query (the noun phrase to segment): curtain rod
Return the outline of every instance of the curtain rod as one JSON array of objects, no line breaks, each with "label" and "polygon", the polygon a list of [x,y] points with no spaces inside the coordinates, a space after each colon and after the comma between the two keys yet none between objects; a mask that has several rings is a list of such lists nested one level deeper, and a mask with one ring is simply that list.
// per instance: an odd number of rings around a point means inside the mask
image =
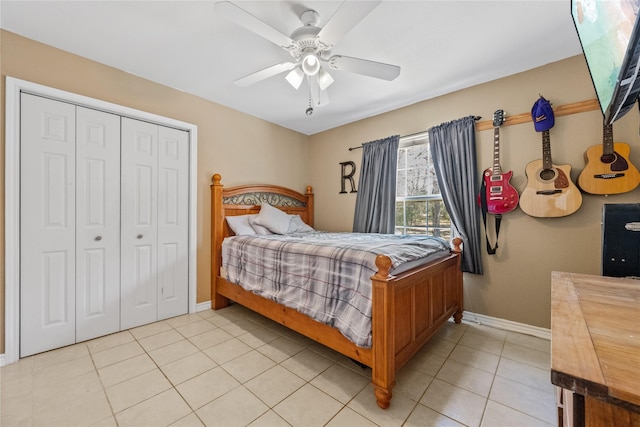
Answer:
[{"label": "curtain rod", "polygon": [[[413,137],[424,133],[428,131],[426,130],[418,132],[412,134],[401,136],[400,135],[400,139]],[[362,143],[360,146],[354,147],[349,147],[348,150],[351,151],[359,149],[363,148],[362,147]],[[474,116],[474,120],[477,121],[478,121],[483,117],[479,116]]]}]

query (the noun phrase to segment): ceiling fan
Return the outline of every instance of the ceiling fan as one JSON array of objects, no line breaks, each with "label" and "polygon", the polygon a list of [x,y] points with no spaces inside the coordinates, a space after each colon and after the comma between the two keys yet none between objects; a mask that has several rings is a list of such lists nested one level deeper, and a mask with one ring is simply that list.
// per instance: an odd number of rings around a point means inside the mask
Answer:
[{"label": "ceiling fan", "polygon": [[[288,51],[294,60],[279,63],[235,80],[235,85],[248,86],[263,80],[288,71],[286,79],[297,91],[306,77],[310,93],[310,102],[317,106],[328,104],[328,96],[325,90],[335,81],[326,69],[351,72],[390,81],[395,79],[400,73],[400,66],[340,55],[331,55],[331,50],[340,39],[368,14],[380,4],[381,0],[376,1],[344,1],[322,28],[317,26],[320,14],[313,10],[307,10],[300,15],[302,26],[296,29],[288,36],[282,33],[250,13],[229,1],[216,2],[215,9],[217,13],[257,34]],[[310,104],[307,114],[313,111]]]}]

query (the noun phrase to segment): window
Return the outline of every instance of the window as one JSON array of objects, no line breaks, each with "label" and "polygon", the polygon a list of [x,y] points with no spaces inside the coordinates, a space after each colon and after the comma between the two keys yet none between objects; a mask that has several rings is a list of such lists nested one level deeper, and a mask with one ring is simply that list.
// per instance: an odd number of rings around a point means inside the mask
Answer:
[{"label": "window", "polygon": [[395,234],[423,234],[441,237],[450,241],[452,234],[452,224],[448,213],[445,208],[437,181],[435,171],[426,133],[401,139],[398,152],[396,199]]}]

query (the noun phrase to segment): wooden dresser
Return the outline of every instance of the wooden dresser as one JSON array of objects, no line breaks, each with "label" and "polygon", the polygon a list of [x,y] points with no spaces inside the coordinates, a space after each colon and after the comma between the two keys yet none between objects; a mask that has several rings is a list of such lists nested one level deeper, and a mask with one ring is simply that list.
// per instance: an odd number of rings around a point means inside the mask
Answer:
[{"label": "wooden dresser", "polygon": [[573,392],[575,414],[570,422],[575,426],[629,426],[640,427],[640,280],[557,272],[552,272],[551,340],[551,379],[553,384]]}]

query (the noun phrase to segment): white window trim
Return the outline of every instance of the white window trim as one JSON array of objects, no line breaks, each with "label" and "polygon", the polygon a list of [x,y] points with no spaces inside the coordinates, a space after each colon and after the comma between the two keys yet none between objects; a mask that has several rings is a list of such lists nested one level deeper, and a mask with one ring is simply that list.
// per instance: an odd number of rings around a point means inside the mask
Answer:
[{"label": "white window trim", "polygon": [[[399,143],[399,149],[407,148],[418,145],[429,144],[428,131],[424,131],[400,138]],[[410,196],[400,197],[396,196],[396,202],[401,201],[416,201],[443,200],[442,195],[438,194],[439,195],[430,195]],[[407,227],[406,221],[403,221],[403,228],[406,232]],[[452,236],[455,230],[454,231],[453,222],[450,227]]]}]

